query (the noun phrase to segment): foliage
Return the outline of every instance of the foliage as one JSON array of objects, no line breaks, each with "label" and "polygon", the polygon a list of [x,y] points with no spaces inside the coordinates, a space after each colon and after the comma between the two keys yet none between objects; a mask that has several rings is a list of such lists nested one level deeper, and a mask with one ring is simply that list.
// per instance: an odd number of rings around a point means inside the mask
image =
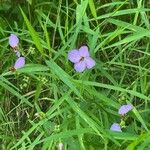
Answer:
[{"label": "foliage", "polygon": [[[0,149],[9,150],[14,150],[37,149],[46,150],[57,149],[59,143],[63,143],[63,149],[74,150],[98,150],[102,149],[109,150],[115,149],[140,150],[145,150],[150,148],[150,125],[149,110],[150,102],[150,72],[149,68],[150,64],[150,46],[149,42],[150,32],[150,24],[149,20],[150,8],[150,2],[145,0],[107,0],[102,1],[98,0],[50,0],[29,0],[25,1],[13,0],[2,0],[0,7],[0,45],[1,49],[0,54],[0,94],[1,98],[0,117],[0,135],[1,145]],[[74,48],[80,48],[83,44],[87,44],[92,58],[96,61],[96,66],[92,69],[86,70],[82,73],[75,72],[72,64],[68,60],[68,52]],[[13,72],[9,70],[15,62],[16,57],[12,49],[8,44],[8,38],[11,33],[18,35],[19,41],[19,50],[26,59],[26,66]],[[120,106],[128,103],[133,105],[134,109],[125,116],[121,116],[117,113]],[[123,132],[114,132],[109,130],[114,122],[120,123]]]}]

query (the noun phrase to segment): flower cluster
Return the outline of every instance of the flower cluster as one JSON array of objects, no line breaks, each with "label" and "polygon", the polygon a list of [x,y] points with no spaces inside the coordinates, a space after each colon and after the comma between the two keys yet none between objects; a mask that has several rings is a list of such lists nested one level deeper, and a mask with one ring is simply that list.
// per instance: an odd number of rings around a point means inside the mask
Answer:
[{"label": "flower cluster", "polygon": [[[123,116],[127,114],[127,113],[133,109],[133,106],[130,104],[126,104],[128,105],[123,105],[119,108],[118,113],[119,115]],[[120,125],[121,124],[115,123],[113,123],[110,128],[110,130],[120,132],[122,132]]]},{"label": "flower cluster", "polygon": [[25,57],[21,56],[20,51],[19,53],[18,48],[19,40],[17,36],[13,34],[12,33],[9,37],[9,44],[13,49],[16,54],[17,58],[17,59],[15,63],[13,68],[16,70],[17,69],[22,68],[25,64]]},{"label": "flower cluster", "polygon": [[[73,64],[74,62],[74,69],[78,72],[83,72],[84,70],[93,68],[96,64],[95,60],[90,57],[90,54],[87,46],[83,45],[85,46],[82,46],[78,49],[72,49],[68,54],[68,58]],[[9,44],[13,49],[16,54],[17,58],[17,59],[14,65],[14,69],[17,69],[22,68],[25,64],[25,57],[21,56],[20,52],[18,51],[19,47],[18,49],[19,40],[17,36],[13,34],[12,33],[9,37]],[[126,104],[128,105],[123,105],[119,108],[118,113],[119,115],[123,116],[127,114],[127,113],[133,109],[133,106],[130,104]],[[111,132],[112,131],[122,132],[120,124],[117,123],[113,123],[110,128]],[[63,146],[63,144],[61,143],[59,143],[58,148],[60,150],[62,150]]]},{"label": "flower cluster", "polygon": [[81,46],[78,51],[78,49],[74,49],[70,51],[69,51],[68,55],[68,59],[73,63],[74,63],[74,69],[78,72],[82,72],[86,69],[90,69],[94,67],[96,63],[95,62],[90,56],[88,49],[88,47],[86,46]]},{"label": "flower cluster", "polygon": [[[90,56],[88,49],[88,47],[86,46],[82,46],[78,49],[74,49],[70,51],[69,51],[68,55],[68,59],[73,63],[74,63],[74,68],[76,71],[81,73],[82,72],[86,69],[90,69],[94,67],[96,63],[95,60],[93,60]],[[19,51],[18,52],[18,48],[19,40],[17,36],[13,34],[12,33],[9,37],[9,44],[13,49],[16,54],[17,58],[16,62],[15,63],[13,68],[16,69],[22,68],[25,64],[25,57],[22,57]]]}]

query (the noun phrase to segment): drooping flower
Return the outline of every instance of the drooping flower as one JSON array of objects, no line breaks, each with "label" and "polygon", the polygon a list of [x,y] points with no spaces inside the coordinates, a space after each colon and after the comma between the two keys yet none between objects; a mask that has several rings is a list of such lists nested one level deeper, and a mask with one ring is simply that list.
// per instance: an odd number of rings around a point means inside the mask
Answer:
[{"label": "drooping flower", "polygon": [[18,37],[14,34],[11,34],[9,37],[9,45],[13,48],[17,47],[19,42],[19,41]]},{"label": "drooping flower", "polygon": [[19,58],[21,55],[19,51],[15,51],[17,57]]},{"label": "drooping flower", "polygon": [[111,126],[110,130],[113,131],[122,132],[120,125],[117,123],[113,123]]},{"label": "drooping flower", "polygon": [[16,69],[22,68],[25,64],[25,57],[19,57],[16,61],[14,67]]},{"label": "drooping flower", "polygon": [[58,148],[58,150],[63,150],[63,144],[61,143],[59,143]]},{"label": "drooping flower", "polygon": [[78,51],[78,49],[74,49],[69,52],[68,54],[68,58],[73,64],[74,62],[74,69],[78,72],[83,72],[86,68],[89,69],[93,68],[94,67],[96,63],[95,64],[95,60],[93,60],[90,56],[88,49],[88,47],[86,46],[81,46]]},{"label": "drooping flower", "polygon": [[119,108],[118,113],[118,114],[123,115],[124,115],[129,112],[129,111],[133,109],[133,106],[130,104],[126,104],[128,105],[123,105]]}]

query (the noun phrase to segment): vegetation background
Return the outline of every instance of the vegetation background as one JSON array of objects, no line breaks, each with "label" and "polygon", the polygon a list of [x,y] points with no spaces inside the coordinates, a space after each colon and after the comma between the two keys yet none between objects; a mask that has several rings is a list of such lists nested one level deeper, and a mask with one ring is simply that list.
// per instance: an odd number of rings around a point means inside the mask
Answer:
[{"label": "vegetation background", "polygon": [[[63,149],[70,150],[113,150],[117,149],[124,150],[150,150],[150,108],[150,60],[150,44],[149,40],[150,36],[150,0],[1,0],[0,3],[0,149],[5,150],[37,150],[51,150],[58,149],[58,144],[63,142]],[[69,62],[67,58],[68,51],[74,48],[78,48],[83,44],[87,44],[89,48],[91,56],[96,61],[96,65],[93,69],[78,73],[74,71],[72,63]],[[12,32],[20,38],[19,50],[26,59],[26,66],[14,72],[10,71],[15,61],[16,57],[8,43],[8,38]],[[118,116],[118,109],[121,105],[131,103],[135,108],[124,117]],[[123,132],[114,132],[110,131],[110,126],[115,122],[120,123]]]}]

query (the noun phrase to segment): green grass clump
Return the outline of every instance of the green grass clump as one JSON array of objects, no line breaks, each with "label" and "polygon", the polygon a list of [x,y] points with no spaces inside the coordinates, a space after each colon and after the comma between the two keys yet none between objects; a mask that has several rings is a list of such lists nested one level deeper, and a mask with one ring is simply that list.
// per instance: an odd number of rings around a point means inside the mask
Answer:
[{"label": "green grass clump", "polygon": [[[0,131],[0,149],[5,150],[30,150],[34,149],[47,150],[51,150],[58,149],[59,142],[63,144],[63,149],[70,150],[113,150],[117,149],[122,150],[150,150],[150,117],[150,101],[150,60],[150,46],[149,42],[150,32],[150,24],[149,20],[150,12],[150,2],[145,0],[120,0],[116,1],[112,0],[105,1],[91,0],[50,0],[39,0],[13,1],[9,0],[7,1],[0,1],[0,66]],[[75,48],[79,48],[82,44],[87,44],[92,58],[96,61],[96,65],[93,69],[85,70],[82,74],[74,71],[73,64],[69,62],[67,56],[69,51]],[[8,44],[8,38],[11,33],[16,34],[20,40],[19,45],[19,50],[26,59],[26,64],[23,68],[19,69],[14,72],[10,71],[15,61],[16,57],[12,49]],[[118,110],[121,105],[131,103],[135,108],[124,116],[118,115]],[[114,122],[120,123],[123,132],[114,132],[109,130]]]}]

